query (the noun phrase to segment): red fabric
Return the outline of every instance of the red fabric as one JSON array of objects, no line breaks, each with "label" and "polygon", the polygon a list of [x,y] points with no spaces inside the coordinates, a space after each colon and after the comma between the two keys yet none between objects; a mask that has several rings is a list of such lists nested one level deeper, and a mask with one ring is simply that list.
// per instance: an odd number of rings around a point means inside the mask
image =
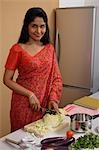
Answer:
[{"label": "red fabric", "polygon": [[[10,51],[5,67],[6,69],[10,69],[14,70],[18,69],[18,73],[19,73],[18,77],[16,81],[17,83],[30,90],[36,95],[39,100],[42,107],[47,107],[49,101],[51,101],[51,100],[59,102],[60,101],[62,86],[62,80],[58,66],[54,49],[52,45],[50,44],[48,44],[42,49],[36,55],[32,56],[24,49],[18,44],[14,44],[10,50]],[[42,118],[42,113],[38,112],[34,112],[29,106],[29,101],[27,97],[16,93],[13,90],[11,105],[10,118],[11,116],[11,130],[14,131],[22,127],[27,124]]]}]

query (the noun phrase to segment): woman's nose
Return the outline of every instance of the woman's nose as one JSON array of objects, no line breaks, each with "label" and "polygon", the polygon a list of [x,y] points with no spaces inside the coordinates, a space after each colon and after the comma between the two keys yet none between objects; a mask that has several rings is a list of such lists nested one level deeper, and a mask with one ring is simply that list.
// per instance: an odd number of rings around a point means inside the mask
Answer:
[{"label": "woman's nose", "polygon": [[41,28],[39,27],[37,27],[37,32],[40,33],[41,32]]}]

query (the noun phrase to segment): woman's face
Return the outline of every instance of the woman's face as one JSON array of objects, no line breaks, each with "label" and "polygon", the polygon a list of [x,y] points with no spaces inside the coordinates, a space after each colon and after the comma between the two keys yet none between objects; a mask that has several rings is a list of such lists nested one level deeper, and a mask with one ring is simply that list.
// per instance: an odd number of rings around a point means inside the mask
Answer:
[{"label": "woman's face", "polygon": [[28,26],[29,39],[36,41],[40,41],[41,39],[44,35],[46,31],[46,24],[43,19],[44,18],[38,17],[37,17],[34,19],[35,20],[31,22]]}]

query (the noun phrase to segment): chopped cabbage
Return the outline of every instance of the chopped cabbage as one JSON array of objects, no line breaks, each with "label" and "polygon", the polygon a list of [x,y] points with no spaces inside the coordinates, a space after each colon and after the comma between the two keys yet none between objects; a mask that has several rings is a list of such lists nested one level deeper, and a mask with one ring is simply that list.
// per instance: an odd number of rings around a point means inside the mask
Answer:
[{"label": "chopped cabbage", "polygon": [[65,113],[63,109],[59,109],[60,113],[56,114],[57,115],[49,114],[45,114],[45,116],[43,117],[44,118],[32,123],[25,128],[27,131],[32,133],[35,132],[38,134],[43,135],[47,134],[49,130],[50,131],[53,127],[54,128],[60,125],[62,122],[63,121],[65,120]]},{"label": "chopped cabbage", "polygon": [[61,112],[55,115],[51,114],[47,114],[43,117],[44,123],[45,121],[46,126],[52,127],[56,127],[61,124],[61,123],[65,118],[65,116],[62,112],[61,110]]}]

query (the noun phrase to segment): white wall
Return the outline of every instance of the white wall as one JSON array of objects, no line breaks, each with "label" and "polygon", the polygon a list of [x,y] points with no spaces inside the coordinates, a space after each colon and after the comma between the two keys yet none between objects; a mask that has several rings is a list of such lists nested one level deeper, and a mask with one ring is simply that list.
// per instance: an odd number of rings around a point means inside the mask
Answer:
[{"label": "white wall", "polygon": [[59,0],[59,7],[71,7],[84,6],[99,6],[99,0]]},{"label": "white wall", "polygon": [[59,7],[68,7],[75,6],[79,6],[84,4],[84,0],[59,0]]}]

